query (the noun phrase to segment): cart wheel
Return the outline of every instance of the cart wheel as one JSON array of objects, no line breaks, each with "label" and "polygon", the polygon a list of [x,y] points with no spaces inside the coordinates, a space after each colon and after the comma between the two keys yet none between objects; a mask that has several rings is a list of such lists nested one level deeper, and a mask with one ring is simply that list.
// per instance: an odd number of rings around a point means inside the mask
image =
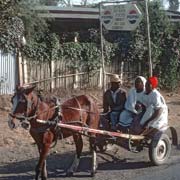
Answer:
[{"label": "cart wheel", "polygon": [[97,155],[95,150],[93,150],[92,155],[92,164],[91,177],[94,177],[96,173],[97,167]]},{"label": "cart wheel", "polygon": [[[168,135],[166,134],[162,134],[160,138],[157,143],[155,142],[157,140],[152,140],[152,141],[149,148],[149,155],[151,162],[155,165],[160,165],[166,163],[170,155],[171,151],[171,142]],[[153,144],[155,144],[157,145],[155,145]]]}]

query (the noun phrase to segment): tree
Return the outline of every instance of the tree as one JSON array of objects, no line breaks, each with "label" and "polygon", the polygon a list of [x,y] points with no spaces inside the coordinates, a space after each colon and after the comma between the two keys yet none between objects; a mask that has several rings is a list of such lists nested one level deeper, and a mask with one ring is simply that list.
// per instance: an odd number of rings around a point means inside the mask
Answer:
[{"label": "tree", "polygon": [[43,4],[49,6],[57,6],[59,1],[60,0],[40,0],[40,4]]},{"label": "tree", "polygon": [[179,0],[168,0],[169,2],[169,10],[176,11],[178,10],[179,6]]},{"label": "tree", "polygon": [[33,36],[37,30],[37,28],[43,31],[43,30],[47,28],[47,24],[45,19],[40,18],[37,13],[33,8],[34,8],[34,6],[38,5],[38,1],[34,0],[1,0],[0,3],[0,9],[1,13],[0,20],[0,47],[5,51],[14,51],[16,48],[21,46],[21,39],[25,34],[27,39],[31,38],[31,36]]}]

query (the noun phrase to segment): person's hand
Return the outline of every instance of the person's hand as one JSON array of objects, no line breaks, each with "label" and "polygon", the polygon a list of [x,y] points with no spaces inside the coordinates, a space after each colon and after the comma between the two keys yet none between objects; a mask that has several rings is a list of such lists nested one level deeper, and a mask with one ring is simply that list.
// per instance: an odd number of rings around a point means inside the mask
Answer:
[{"label": "person's hand", "polygon": [[142,104],[138,103],[136,103],[135,107],[136,111],[141,111],[142,109]]},{"label": "person's hand", "polygon": [[136,126],[134,130],[136,134],[140,134],[144,129],[142,125],[141,127],[140,123],[138,126]]}]

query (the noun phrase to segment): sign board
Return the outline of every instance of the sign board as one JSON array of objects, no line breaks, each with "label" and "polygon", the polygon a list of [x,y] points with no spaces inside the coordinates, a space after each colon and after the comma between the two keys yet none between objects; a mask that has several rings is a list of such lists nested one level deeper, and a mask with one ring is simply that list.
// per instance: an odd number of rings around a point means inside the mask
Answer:
[{"label": "sign board", "polygon": [[141,21],[142,19],[142,14],[138,8],[135,4],[127,3],[127,4],[103,6],[101,11],[100,14],[100,19],[102,23],[107,30],[112,30],[127,31],[131,31],[135,30]]}]

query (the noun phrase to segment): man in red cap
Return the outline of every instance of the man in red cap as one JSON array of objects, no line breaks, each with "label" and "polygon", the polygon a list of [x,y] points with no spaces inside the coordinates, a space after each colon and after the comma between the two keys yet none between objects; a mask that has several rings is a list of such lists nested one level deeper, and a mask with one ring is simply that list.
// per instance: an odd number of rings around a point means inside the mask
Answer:
[{"label": "man in red cap", "polygon": [[146,83],[146,87],[145,85],[146,90],[145,94],[143,97],[143,103],[146,107],[146,111],[143,116],[140,122],[140,125],[142,129],[139,129],[141,132],[144,127],[150,127],[158,129],[161,129],[167,127],[168,123],[168,109],[165,101],[163,97],[157,89],[156,89],[158,85],[158,81],[157,77],[153,76],[151,77],[149,77]]}]

